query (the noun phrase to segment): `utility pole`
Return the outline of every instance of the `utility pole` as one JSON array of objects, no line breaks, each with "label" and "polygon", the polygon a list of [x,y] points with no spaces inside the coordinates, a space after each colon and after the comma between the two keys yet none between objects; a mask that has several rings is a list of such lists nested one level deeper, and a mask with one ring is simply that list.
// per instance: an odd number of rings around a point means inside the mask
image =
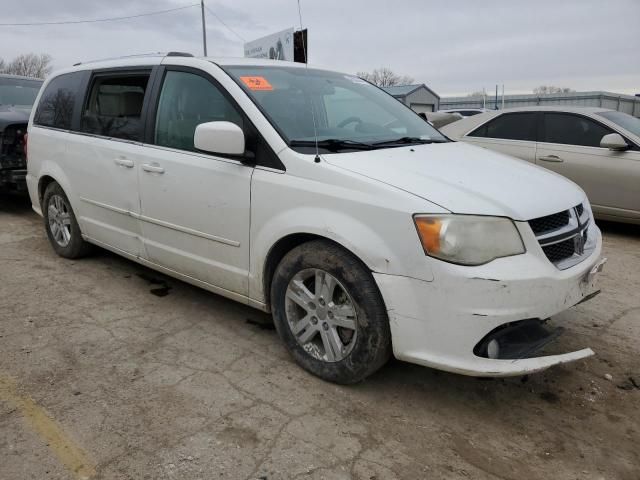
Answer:
[{"label": "utility pole", "polygon": [[203,46],[204,55],[206,58],[207,54],[207,49],[206,30],[205,13],[205,9],[204,0],[201,0],[201,6],[202,24]]}]

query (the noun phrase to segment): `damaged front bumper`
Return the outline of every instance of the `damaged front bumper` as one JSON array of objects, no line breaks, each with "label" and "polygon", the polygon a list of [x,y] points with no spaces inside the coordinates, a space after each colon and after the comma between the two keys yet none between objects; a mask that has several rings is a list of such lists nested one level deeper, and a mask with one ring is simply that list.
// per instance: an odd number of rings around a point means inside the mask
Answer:
[{"label": "damaged front bumper", "polygon": [[586,358],[595,353],[589,348],[557,355],[535,356],[537,351],[560,332],[531,329],[542,321],[594,296],[597,292],[597,280],[606,260],[600,258],[602,242],[599,230],[593,226],[597,241],[594,251],[582,262],[566,270],[558,270],[544,256],[532,253],[496,260],[488,264],[476,267],[467,267],[437,262],[434,269],[434,280],[429,282],[407,277],[373,273],[387,307],[391,329],[394,354],[398,359],[456,373],[474,376],[516,376],[537,372],[553,366]]},{"label": "damaged front bumper", "polygon": [[24,147],[24,136],[27,126],[26,124],[13,124],[6,127],[0,134],[0,191],[5,192],[26,192],[27,188],[25,179],[27,174],[26,166],[26,157]]}]

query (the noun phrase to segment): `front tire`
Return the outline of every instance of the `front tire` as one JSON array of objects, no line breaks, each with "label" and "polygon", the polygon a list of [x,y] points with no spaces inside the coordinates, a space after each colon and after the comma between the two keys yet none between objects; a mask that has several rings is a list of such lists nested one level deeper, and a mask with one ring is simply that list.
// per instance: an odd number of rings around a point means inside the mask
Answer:
[{"label": "front tire", "polygon": [[323,240],[315,240],[296,247],[285,256],[276,269],[271,288],[271,302],[276,328],[285,345],[298,364],[311,373],[328,381],[343,384],[356,383],[369,376],[385,364],[391,355],[391,338],[387,312],[376,284],[370,271],[352,254],[335,243]]},{"label": "front tire", "polygon": [[60,184],[53,182],[47,186],[43,198],[42,209],[45,227],[49,240],[55,252],[60,256],[65,258],[74,259],[82,257],[88,254],[91,250],[91,245],[84,241],[78,224],[70,203]]}]

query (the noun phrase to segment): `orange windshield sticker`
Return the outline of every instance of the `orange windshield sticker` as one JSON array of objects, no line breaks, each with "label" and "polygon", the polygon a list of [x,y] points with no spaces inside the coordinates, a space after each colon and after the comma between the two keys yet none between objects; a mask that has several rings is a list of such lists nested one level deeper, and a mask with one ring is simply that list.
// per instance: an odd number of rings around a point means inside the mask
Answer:
[{"label": "orange windshield sticker", "polygon": [[272,86],[264,77],[260,76],[240,76],[241,80],[246,84],[249,89],[259,91],[267,91],[274,90]]}]

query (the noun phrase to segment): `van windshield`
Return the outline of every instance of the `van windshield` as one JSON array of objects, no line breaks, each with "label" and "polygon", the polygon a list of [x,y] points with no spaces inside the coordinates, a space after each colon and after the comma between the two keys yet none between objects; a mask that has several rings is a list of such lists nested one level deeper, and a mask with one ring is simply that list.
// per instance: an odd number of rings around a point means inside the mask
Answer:
[{"label": "van windshield", "polygon": [[448,142],[446,138],[427,122],[403,104],[379,88],[355,76],[311,68],[268,66],[225,66],[224,68],[258,106],[289,145],[296,150],[305,153],[312,153],[315,147],[316,133],[319,146],[323,152],[336,152],[348,150],[363,150],[401,146],[411,144]]}]

